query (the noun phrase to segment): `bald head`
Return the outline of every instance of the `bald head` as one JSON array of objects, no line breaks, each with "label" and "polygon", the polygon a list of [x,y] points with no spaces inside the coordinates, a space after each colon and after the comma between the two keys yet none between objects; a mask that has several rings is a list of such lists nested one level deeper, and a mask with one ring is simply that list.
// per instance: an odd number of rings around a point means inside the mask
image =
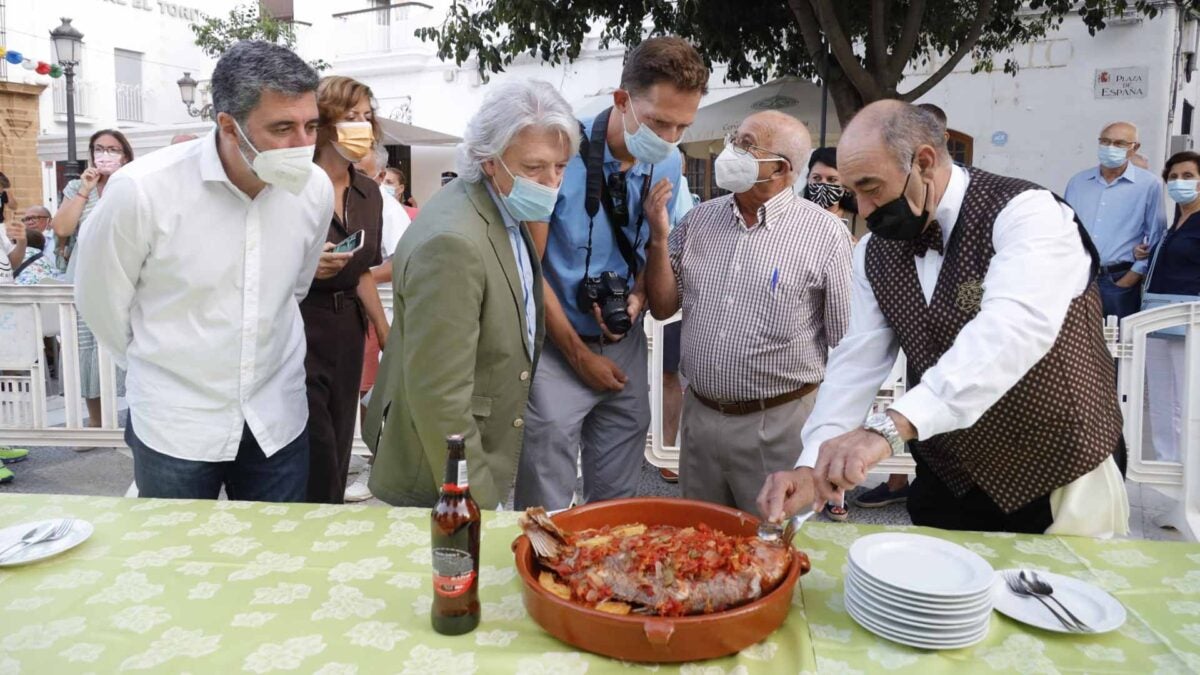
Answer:
[{"label": "bald head", "polygon": [[187,133],[183,134],[178,134],[172,137],[169,144],[173,145],[190,141],[199,138],[194,134]]},{"label": "bald head", "polygon": [[927,145],[934,149],[939,160],[950,161],[945,142],[946,127],[936,115],[917,106],[901,101],[888,99],[869,104],[857,113],[846,128],[839,145],[839,155],[847,145],[856,150],[871,145],[881,145],[901,169],[907,171],[919,149]]},{"label": "bald head", "polygon": [[1101,137],[1110,136],[1114,138],[1118,137],[1134,142],[1139,142],[1137,126],[1132,123],[1124,121],[1116,121],[1105,126],[1101,131]]},{"label": "bald head", "polygon": [[739,127],[737,136],[749,138],[754,145],[784,157],[789,161],[788,184],[791,185],[806,168],[807,160],[812,148],[811,136],[806,126],[796,118],[778,111],[770,110],[756,113],[746,118]]},{"label": "bald head", "polygon": [[45,206],[37,205],[29,207],[25,210],[23,215],[27,217],[31,216],[38,218],[50,218],[52,214],[50,212]]}]

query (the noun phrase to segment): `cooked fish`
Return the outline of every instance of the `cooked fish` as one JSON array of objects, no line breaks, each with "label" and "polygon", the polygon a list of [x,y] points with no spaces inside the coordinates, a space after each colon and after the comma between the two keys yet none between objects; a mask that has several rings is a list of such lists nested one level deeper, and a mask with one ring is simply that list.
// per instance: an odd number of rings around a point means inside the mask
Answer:
[{"label": "cooked fish", "polygon": [[[542,573],[539,583],[553,593],[611,613],[639,612],[670,616],[717,612],[753,601],[773,589],[786,576],[790,562],[789,547],[753,537],[732,536],[701,525],[685,528],[662,525],[625,524],[573,532],[560,530],[542,508],[531,508],[518,521],[530,541],[541,565],[553,575]],[[807,556],[797,551],[803,566],[808,566]]]}]

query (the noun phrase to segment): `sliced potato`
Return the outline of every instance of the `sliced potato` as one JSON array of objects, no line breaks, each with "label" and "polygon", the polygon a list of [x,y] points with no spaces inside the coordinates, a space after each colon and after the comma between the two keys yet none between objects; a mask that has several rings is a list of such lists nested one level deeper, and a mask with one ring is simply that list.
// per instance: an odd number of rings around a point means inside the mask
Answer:
[{"label": "sliced potato", "polygon": [[609,543],[613,538],[609,535],[600,535],[578,542],[577,545],[581,547],[597,547]]},{"label": "sliced potato", "polygon": [[642,535],[647,529],[645,525],[638,523],[621,526],[611,531],[611,535],[619,537],[627,537]]},{"label": "sliced potato", "polygon": [[554,575],[547,571],[542,571],[539,575],[538,580],[540,585],[545,589],[560,598],[566,600],[571,600],[571,589],[566,585],[557,581]]},{"label": "sliced potato", "polygon": [[606,600],[599,603],[594,608],[602,612],[618,615],[626,615],[630,613],[632,609],[631,605],[623,602]]}]

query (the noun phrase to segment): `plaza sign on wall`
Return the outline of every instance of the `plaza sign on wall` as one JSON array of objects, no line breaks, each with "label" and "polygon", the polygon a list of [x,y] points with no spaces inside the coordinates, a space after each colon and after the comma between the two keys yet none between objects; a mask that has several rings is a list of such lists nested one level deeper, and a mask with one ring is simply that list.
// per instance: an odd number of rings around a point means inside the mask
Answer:
[{"label": "plaza sign on wall", "polygon": [[1095,71],[1094,90],[1094,96],[1098,99],[1112,99],[1145,98],[1148,84],[1148,67],[1124,67],[1109,69],[1099,69]]},{"label": "plaza sign on wall", "polygon": [[105,5],[120,5],[131,9],[157,13],[164,16],[190,22],[201,21],[208,17],[199,9],[163,0],[101,0]]}]

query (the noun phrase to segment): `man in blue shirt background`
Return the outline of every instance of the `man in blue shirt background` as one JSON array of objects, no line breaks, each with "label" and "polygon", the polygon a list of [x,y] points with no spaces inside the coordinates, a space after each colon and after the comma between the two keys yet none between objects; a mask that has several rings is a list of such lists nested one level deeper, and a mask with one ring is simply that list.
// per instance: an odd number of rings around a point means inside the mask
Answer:
[{"label": "man in blue shirt background", "polygon": [[[646,340],[640,320],[646,297],[641,280],[650,233],[641,206],[654,183],[668,181],[677,197],[682,164],[676,146],[693,121],[710,74],[696,49],[678,37],[658,37],[644,41],[628,55],[612,108],[596,117],[608,119],[603,134],[603,185],[606,193],[593,219],[587,211],[587,159],[577,154],[568,165],[550,224],[530,224],[531,236],[544,253],[546,330],[548,337],[530,393],[523,450],[516,480],[515,506],[560,509],[570,506],[576,481],[576,457],[582,456],[584,502],[635,495],[650,418]],[[577,300],[583,280],[609,271],[624,279],[629,292],[625,304],[632,326],[620,335],[607,328],[599,306],[580,307]],[[591,140],[595,118],[581,120],[583,136]],[[613,226],[619,226],[629,247],[624,255]]]},{"label": "man in blue shirt background", "polygon": [[1140,311],[1140,285],[1148,267],[1148,260],[1135,261],[1134,250],[1140,244],[1156,244],[1166,227],[1162,185],[1157,176],[1136,166],[1130,161],[1140,148],[1136,126],[1128,122],[1113,122],[1101,131],[1098,149],[1100,165],[1080,172],[1069,181],[1064,197],[1080,218],[1098,250],[1102,267],[1099,282],[1105,316],[1114,315],[1120,318]]}]

